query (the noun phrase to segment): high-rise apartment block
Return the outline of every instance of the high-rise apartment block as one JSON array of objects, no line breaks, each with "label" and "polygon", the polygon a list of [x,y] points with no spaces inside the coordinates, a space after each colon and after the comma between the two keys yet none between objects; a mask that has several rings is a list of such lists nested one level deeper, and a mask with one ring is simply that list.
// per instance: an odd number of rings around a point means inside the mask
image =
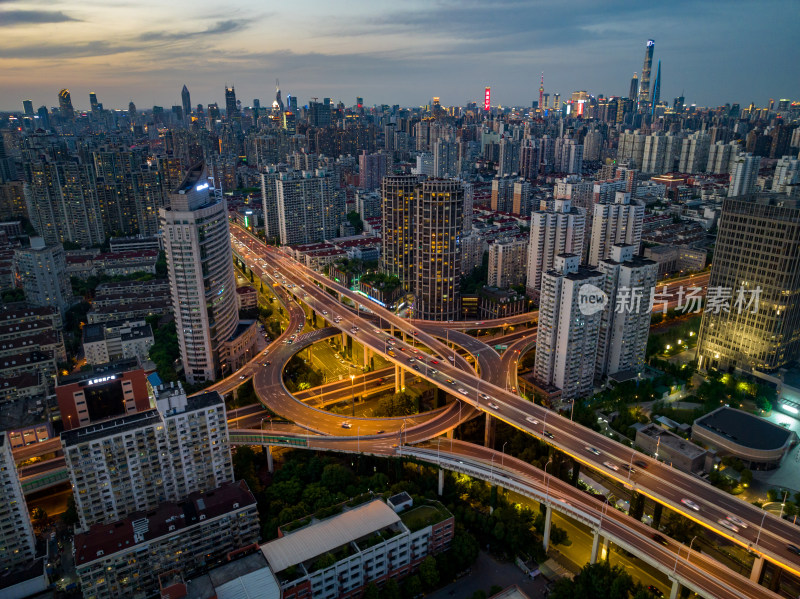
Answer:
[{"label": "high-rise apartment block", "polygon": [[707,167],[710,142],[710,137],[708,133],[699,131],[691,134],[687,137],[683,139],[679,167],[679,171],[685,173],[699,173],[704,171]]},{"label": "high-rise apartment block", "polygon": [[363,189],[368,190],[379,189],[383,177],[387,175],[389,163],[387,154],[379,153],[371,154],[364,151],[359,155],[359,186]]},{"label": "high-rise apartment block", "polygon": [[706,172],[714,174],[726,174],[730,172],[732,160],[738,156],[739,148],[738,144],[728,143],[721,140],[709,145],[708,161],[706,167]]},{"label": "high-rise apartment block", "polygon": [[611,247],[610,257],[599,261],[597,270],[605,275],[603,290],[610,301],[602,314],[596,363],[596,374],[598,378],[624,371],[640,371],[644,365],[651,318],[651,295],[658,277],[658,263],[634,255],[637,247],[630,245],[615,245]]},{"label": "high-rise apartment block", "polygon": [[239,323],[236,301],[236,289],[229,236],[227,208],[224,199],[216,194],[211,195],[208,173],[204,163],[199,163],[189,171],[181,184],[170,197],[170,206],[160,209],[172,301],[185,377],[190,383],[210,381],[231,372],[252,352],[255,342],[256,323]]},{"label": "high-rise apartment block", "polygon": [[418,176],[410,175],[395,175],[386,177],[382,180],[382,202],[381,269],[384,273],[397,276],[406,289],[410,289],[414,280],[415,256],[415,231],[414,224]]},{"label": "high-rise apartment block", "polygon": [[165,502],[181,500],[193,492],[210,490],[233,480],[233,474],[224,401],[217,392],[208,392],[188,398],[181,388],[163,386],[155,389],[157,408],[129,414],[66,431],[60,436],[82,529],[97,523],[110,523],[136,512],[150,510]]},{"label": "high-rise apartment block", "polygon": [[30,246],[15,250],[14,259],[16,278],[24,291],[26,300],[36,306],[52,306],[59,309],[63,316],[73,303],[72,289],[69,276],[67,276],[65,254],[61,244],[47,245],[42,237],[31,237]]},{"label": "high-rise apartment block", "polygon": [[612,246],[622,244],[633,245],[637,254],[641,243],[644,212],[644,206],[636,202],[631,202],[631,193],[617,192],[613,203],[604,202],[594,205],[594,212],[591,231],[591,243],[589,251],[588,265],[597,266],[600,260],[610,258]]},{"label": "high-rise apartment block", "polygon": [[36,549],[35,539],[27,507],[17,473],[16,464],[12,454],[11,444],[7,434],[0,430],[0,577],[9,569],[26,564],[34,560]]},{"label": "high-rise apartment block", "polygon": [[777,193],[791,195],[793,191],[797,189],[800,182],[800,161],[797,157],[783,156],[776,164],[771,191]]},{"label": "high-rise apartment block", "polygon": [[569,199],[556,199],[552,210],[539,210],[532,213],[530,236],[528,248],[527,291],[532,298],[539,298],[542,274],[554,267],[556,255],[567,253],[581,256],[583,251],[585,222],[586,216],[582,209],[574,207]]},{"label": "high-rise apartment block", "polygon": [[559,388],[562,402],[589,395],[593,388],[599,331],[602,318],[602,308],[595,304],[586,304],[584,298],[600,298],[605,278],[602,272],[579,267],[580,255],[562,253],[555,256],[553,267],[542,274],[537,343],[534,370],[535,379],[541,384]]},{"label": "high-rise apartment block", "polygon": [[488,285],[502,289],[521,284],[524,281],[528,255],[528,240],[524,238],[504,238],[489,245],[489,256]]},{"label": "high-rise apartment block", "polygon": [[775,194],[754,194],[724,200],[718,227],[718,233],[698,344],[699,367],[704,368],[774,371],[793,362],[800,354],[800,207],[798,200]]},{"label": "high-rise apartment block", "polygon": [[280,174],[276,180],[276,199],[278,211],[278,224],[281,245],[290,245],[321,242],[338,236],[338,228],[345,218],[345,202],[341,191],[337,189],[334,177],[323,168],[315,171],[292,171]]},{"label": "high-rise apartment block", "polygon": [[728,197],[731,198],[742,196],[754,193],[757,189],[758,173],[761,161],[761,157],[746,153],[738,156],[732,159],[730,170],[730,177],[728,193]]}]

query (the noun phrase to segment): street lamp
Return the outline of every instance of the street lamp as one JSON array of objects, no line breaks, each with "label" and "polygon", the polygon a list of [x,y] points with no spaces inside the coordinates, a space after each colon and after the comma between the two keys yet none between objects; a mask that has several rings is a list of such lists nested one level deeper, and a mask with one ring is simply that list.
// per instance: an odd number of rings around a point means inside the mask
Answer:
[{"label": "street lamp", "polygon": [[352,416],[355,417],[355,410],[354,389],[354,380],[355,376],[352,374],[350,374],[351,382],[351,396],[352,412]]},{"label": "street lamp", "polygon": [[549,497],[549,487],[550,477],[547,476],[547,466],[551,464],[552,462],[552,457],[550,457],[550,458],[544,467],[544,475],[546,479],[546,497],[545,501],[547,501]]},{"label": "street lamp", "polygon": [[507,441],[503,443],[503,444],[501,452],[501,468],[504,464],[504,450],[507,443]]}]

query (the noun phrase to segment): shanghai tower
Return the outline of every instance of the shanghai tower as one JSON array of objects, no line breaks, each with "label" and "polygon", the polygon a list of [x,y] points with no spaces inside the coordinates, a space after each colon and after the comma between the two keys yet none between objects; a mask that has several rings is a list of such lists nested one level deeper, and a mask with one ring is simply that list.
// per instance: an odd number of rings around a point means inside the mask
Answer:
[{"label": "shanghai tower", "polygon": [[640,81],[639,89],[638,106],[641,107],[649,102],[650,88],[650,78],[652,62],[654,51],[654,40],[651,39],[646,42],[646,49],[642,73]]}]

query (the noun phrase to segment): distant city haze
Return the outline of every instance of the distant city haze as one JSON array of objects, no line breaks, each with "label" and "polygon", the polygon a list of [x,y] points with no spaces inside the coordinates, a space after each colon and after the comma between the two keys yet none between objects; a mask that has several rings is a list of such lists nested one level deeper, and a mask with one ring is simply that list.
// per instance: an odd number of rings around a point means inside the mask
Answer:
[{"label": "distant city haze", "polygon": [[89,109],[89,92],[94,91],[106,108],[126,108],[131,99],[141,108],[179,104],[182,84],[188,84],[194,104],[224,103],[224,84],[233,84],[244,107],[258,97],[264,106],[272,103],[275,79],[280,78],[283,94],[297,96],[302,106],[312,97],[330,97],[351,106],[359,95],[367,104],[425,105],[436,95],[444,106],[483,101],[484,87],[492,86],[492,104],[526,106],[538,98],[540,72],[545,71],[545,92],[567,96],[577,89],[608,96],[627,96],[632,74],[641,71],[646,39],[655,39],[654,61],[662,61],[661,99],[669,102],[683,93],[687,104],[714,106],[729,103],[766,105],[770,98],[800,98],[800,63],[796,59],[800,4],[792,1],[661,2],[574,0],[567,5],[546,1],[369,1],[327,2],[308,0],[286,3],[245,1],[233,6],[210,1],[140,2],[99,1],[40,3],[0,0],[0,111],[21,111],[24,98],[36,105],[56,106],[58,90],[69,87],[76,110]]}]

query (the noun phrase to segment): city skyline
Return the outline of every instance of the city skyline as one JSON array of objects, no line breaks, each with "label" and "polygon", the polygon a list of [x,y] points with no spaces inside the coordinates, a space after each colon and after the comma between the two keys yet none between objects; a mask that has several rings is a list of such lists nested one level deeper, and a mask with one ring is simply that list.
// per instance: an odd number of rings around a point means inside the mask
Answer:
[{"label": "city skyline", "polygon": [[[280,77],[282,89],[306,103],[311,96],[328,96],[350,105],[358,95],[369,105],[386,103],[413,106],[428,103],[432,95],[441,96],[443,105],[461,105],[480,100],[484,86],[492,86],[493,104],[527,106],[538,97],[539,77],[544,70],[545,92],[566,95],[578,89],[608,96],[626,95],[632,73],[641,70],[644,45],[649,37],[656,41],[654,60],[663,62],[662,98],[668,101],[684,92],[687,104],[715,107],[726,102],[763,105],[771,99],[799,96],[800,67],[788,60],[781,66],[780,56],[790,56],[794,47],[792,34],[800,20],[798,10],[786,11],[782,2],[772,2],[763,11],[783,14],[777,22],[741,21],[738,16],[749,6],[742,2],[727,3],[723,14],[710,7],[678,2],[666,15],[659,8],[624,2],[609,10],[588,2],[569,13],[551,10],[539,2],[504,2],[499,5],[438,3],[432,6],[411,3],[399,9],[387,3],[357,4],[348,16],[313,0],[289,9],[243,4],[225,13],[192,5],[191,10],[209,17],[187,18],[189,5],[137,7],[59,3],[40,8],[12,0],[0,13],[0,55],[7,65],[0,77],[0,110],[19,111],[23,99],[32,99],[35,105],[53,106],[59,88],[70,88],[77,109],[88,109],[88,93],[94,91],[106,107],[125,108],[131,99],[140,107],[179,104],[181,86],[187,84],[195,103],[224,102],[224,84],[233,84],[245,107],[255,98],[272,99],[274,78]],[[735,27],[737,39],[748,38],[748,44],[733,43],[729,32]],[[767,61],[780,68],[762,68]]]}]

